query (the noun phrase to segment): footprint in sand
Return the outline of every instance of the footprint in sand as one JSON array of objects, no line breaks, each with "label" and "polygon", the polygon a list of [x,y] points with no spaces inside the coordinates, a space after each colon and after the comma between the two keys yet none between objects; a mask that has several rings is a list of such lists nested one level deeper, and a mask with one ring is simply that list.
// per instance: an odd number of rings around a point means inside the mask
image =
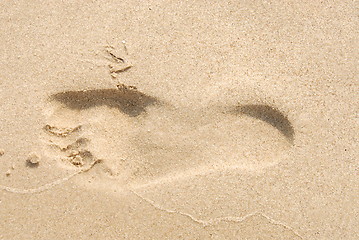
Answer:
[{"label": "footprint in sand", "polygon": [[274,107],[266,105],[245,105],[199,108],[195,106],[185,108],[175,107],[165,103],[154,97],[145,94],[134,88],[124,86],[120,89],[109,89],[60,92],[51,96],[49,109],[45,110],[48,117],[48,124],[44,127],[46,134],[45,139],[48,143],[47,154],[57,157],[63,166],[76,167],[85,167],[100,158],[106,167],[106,172],[115,177],[126,181],[154,179],[166,175],[191,170],[225,168],[261,169],[279,163],[293,143],[294,133],[292,125],[286,116]]}]

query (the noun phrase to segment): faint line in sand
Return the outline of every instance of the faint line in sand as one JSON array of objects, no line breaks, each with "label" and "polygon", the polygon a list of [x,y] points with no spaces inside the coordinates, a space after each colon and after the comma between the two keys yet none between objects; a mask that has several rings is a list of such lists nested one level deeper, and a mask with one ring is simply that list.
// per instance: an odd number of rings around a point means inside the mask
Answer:
[{"label": "faint line in sand", "polygon": [[24,189],[19,188],[15,188],[7,186],[0,185],[0,189],[9,192],[19,194],[24,194],[39,193],[50,189],[65,182],[69,180],[75,176],[81,173],[86,172],[93,168],[96,164],[101,162],[103,160],[95,160],[95,161],[91,163],[88,167],[84,168],[81,169],[67,176],[67,177],[56,180],[50,183],[48,183],[36,188]]},{"label": "faint line in sand", "polygon": [[220,217],[207,220],[202,220],[188,213],[183,212],[172,209],[165,208],[161,206],[152,200],[141,195],[135,191],[131,189],[129,191],[135,195],[142,200],[143,200],[156,209],[170,214],[178,214],[186,217],[190,219],[194,222],[203,226],[204,227],[212,226],[220,223],[221,222],[232,222],[239,223],[243,222],[249,218],[255,216],[259,216],[263,217],[268,220],[271,224],[281,226],[290,231],[296,236],[300,238],[301,239],[305,239],[291,227],[268,216],[258,211],[251,213],[248,214],[242,217],[229,216],[225,217]]}]

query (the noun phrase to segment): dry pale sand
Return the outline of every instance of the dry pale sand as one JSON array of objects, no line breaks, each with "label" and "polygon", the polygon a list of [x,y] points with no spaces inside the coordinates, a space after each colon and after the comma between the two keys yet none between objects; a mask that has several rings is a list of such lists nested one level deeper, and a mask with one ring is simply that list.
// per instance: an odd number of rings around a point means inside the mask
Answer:
[{"label": "dry pale sand", "polygon": [[20,0],[0,2],[1,39],[0,45],[0,239],[292,239],[359,239],[358,172],[359,93],[358,72],[358,1],[203,1],[37,1]]}]

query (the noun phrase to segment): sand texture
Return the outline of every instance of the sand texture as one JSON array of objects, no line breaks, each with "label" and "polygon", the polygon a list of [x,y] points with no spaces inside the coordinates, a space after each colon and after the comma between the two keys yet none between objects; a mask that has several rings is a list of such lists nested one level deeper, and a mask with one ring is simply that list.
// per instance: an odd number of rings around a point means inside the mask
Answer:
[{"label": "sand texture", "polygon": [[246,239],[250,240],[359,239],[359,140],[359,70],[359,8],[358,1],[244,1],[166,1],[56,1],[22,0],[0,2],[0,210],[0,239]]}]

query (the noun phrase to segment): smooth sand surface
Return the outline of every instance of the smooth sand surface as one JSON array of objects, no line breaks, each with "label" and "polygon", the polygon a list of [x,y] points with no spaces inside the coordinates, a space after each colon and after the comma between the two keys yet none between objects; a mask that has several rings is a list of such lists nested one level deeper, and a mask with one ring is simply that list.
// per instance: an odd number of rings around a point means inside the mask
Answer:
[{"label": "smooth sand surface", "polygon": [[0,239],[287,239],[359,239],[358,172],[359,93],[358,72],[358,1],[185,1],[23,1],[1,1],[0,6],[0,136]]}]

